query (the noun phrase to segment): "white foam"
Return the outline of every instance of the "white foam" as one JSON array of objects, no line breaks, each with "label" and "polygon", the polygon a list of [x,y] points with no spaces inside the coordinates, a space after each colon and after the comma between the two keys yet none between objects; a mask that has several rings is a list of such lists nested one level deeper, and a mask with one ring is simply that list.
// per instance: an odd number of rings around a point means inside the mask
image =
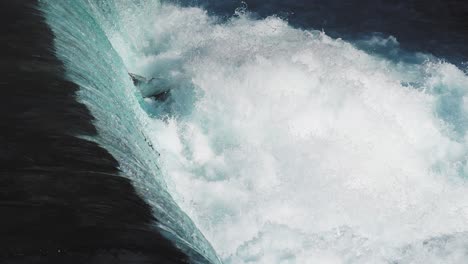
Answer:
[{"label": "white foam", "polygon": [[[175,199],[196,224],[226,263],[385,263],[395,260],[411,263],[427,263],[428,259],[457,263],[467,253],[455,247],[444,255],[431,250],[430,255],[421,240],[468,231],[468,207],[466,123],[468,77],[453,65],[431,60],[419,65],[397,63],[371,56],[343,41],[330,38],[322,32],[295,29],[277,17],[254,20],[243,14],[222,24],[201,9],[161,5],[154,9],[142,30],[149,33],[140,42],[149,44],[131,52],[136,58],[126,60],[131,71],[149,76],[157,75],[179,85],[173,93],[175,105],[165,117],[154,121],[152,134],[155,146],[161,153],[161,165]],[[457,241],[468,241],[468,236],[461,236]],[[177,106],[177,102],[186,107],[184,112]]]}]

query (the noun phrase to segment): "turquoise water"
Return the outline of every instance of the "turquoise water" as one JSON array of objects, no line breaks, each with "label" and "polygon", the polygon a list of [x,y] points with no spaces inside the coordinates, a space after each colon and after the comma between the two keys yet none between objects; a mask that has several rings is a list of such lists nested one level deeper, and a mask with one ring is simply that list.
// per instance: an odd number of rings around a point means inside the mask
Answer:
[{"label": "turquoise water", "polygon": [[132,180],[139,193],[152,206],[154,215],[160,222],[154,227],[172,240],[189,255],[194,263],[207,263],[206,258],[213,263],[219,262],[212,248],[185,213],[181,211],[168,192],[165,180],[158,165],[159,153],[153,147],[147,134],[149,130],[148,125],[149,119],[143,110],[142,105],[143,99],[129,77],[127,68],[109,40],[107,33],[113,30],[108,23],[118,23],[120,19],[116,7],[112,1],[73,1],[43,1],[41,7],[56,36],[55,41],[56,54],[65,63],[66,73],[69,79],[80,86],[80,90],[77,95],[78,100],[86,105],[91,111],[95,118],[94,122],[98,130],[99,136],[87,139],[98,143],[107,149],[119,162],[122,175]]},{"label": "turquoise water", "polygon": [[[197,260],[228,263],[460,263],[466,256],[468,223],[467,146],[468,77],[462,69],[428,54],[400,52],[398,40],[393,37],[378,36],[352,43],[330,37],[323,31],[296,29],[277,16],[256,20],[242,7],[229,19],[220,19],[199,8],[184,8],[174,5],[142,0],[138,1],[44,1],[43,9],[56,35],[56,52],[65,63],[69,79],[81,86],[78,99],[89,107],[96,119],[99,136],[91,139],[109,150],[119,161],[123,175],[133,180],[140,193],[153,207],[155,215],[162,223],[156,227]],[[163,101],[143,98],[128,76],[129,72],[156,79],[155,85],[171,88],[170,97]],[[389,50],[377,54],[369,50]]]}]

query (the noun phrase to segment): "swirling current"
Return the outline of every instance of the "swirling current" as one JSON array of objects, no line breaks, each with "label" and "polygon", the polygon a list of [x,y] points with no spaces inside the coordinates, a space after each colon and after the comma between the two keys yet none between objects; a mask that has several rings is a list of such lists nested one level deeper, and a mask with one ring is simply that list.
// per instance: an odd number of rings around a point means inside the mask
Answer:
[{"label": "swirling current", "polygon": [[[194,263],[461,263],[468,258],[468,136],[468,77],[462,64],[453,64],[428,53],[402,50],[398,38],[382,34],[351,41],[329,36],[326,31],[295,27],[279,16],[254,17],[242,3],[229,17],[217,16],[200,7],[181,6],[173,3],[147,0],[66,0],[62,1],[42,0],[39,6],[55,36],[55,54],[64,63],[67,78],[78,85],[77,99],[91,110],[98,135],[83,137],[107,149],[119,162],[123,176],[129,178],[159,221],[156,228],[188,255]],[[139,74],[151,80],[153,86],[167,92],[164,97],[144,97],[128,74]]]}]

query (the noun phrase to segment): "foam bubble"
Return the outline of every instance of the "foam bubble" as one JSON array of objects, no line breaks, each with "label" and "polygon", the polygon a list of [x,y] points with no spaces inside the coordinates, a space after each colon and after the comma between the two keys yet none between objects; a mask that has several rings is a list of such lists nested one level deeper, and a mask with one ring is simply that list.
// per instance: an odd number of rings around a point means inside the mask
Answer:
[{"label": "foam bubble", "polygon": [[[322,32],[295,29],[276,16],[257,21],[242,13],[222,24],[201,9],[162,5],[154,9],[143,29],[149,33],[140,41],[149,45],[133,51],[127,65],[134,72],[166,79],[174,85],[167,107],[157,109],[152,133],[154,144],[161,153],[161,165],[173,195],[181,207],[193,220],[226,263],[331,263],[387,263],[395,260],[404,263],[424,263],[432,259],[455,264],[467,253],[446,243],[435,243],[432,251],[421,241],[443,241],[445,236],[468,231],[468,205],[466,127],[468,76],[456,67],[421,54],[411,62],[373,56],[342,40],[330,38]],[[398,42],[393,38],[372,40],[368,45],[390,46],[393,50]],[[455,244],[464,245],[468,240],[467,235],[458,235]]]}]

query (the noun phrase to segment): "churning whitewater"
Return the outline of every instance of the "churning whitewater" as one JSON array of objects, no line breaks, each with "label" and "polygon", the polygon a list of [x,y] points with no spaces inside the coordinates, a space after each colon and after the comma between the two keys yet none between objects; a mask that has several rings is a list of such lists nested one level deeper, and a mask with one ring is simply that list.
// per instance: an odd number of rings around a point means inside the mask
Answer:
[{"label": "churning whitewater", "polygon": [[[66,63],[68,76],[82,87],[78,98],[87,105],[96,117],[100,137],[90,139],[107,148],[120,162],[123,170],[153,207],[167,234],[180,248],[191,248],[212,262],[240,263],[460,263],[468,257],[468,171],[467,156],[468,76],[462,69],[426,54],[405,54],[405,59],[400,59],[398,41],[392,37],[374,37],[361,41],[359,46],[329,37],[322,31],[296,29],[280,18],[274,16],[259,20],[253,19],[245,9],[239,8],[227,21],[211,16],[204,10],[151,1],[84,1],[66,1],[73,9],[55,1],[45,1],[43,8],[56,35],[57,52]],[[128,76],[129,72],[155,79],[154,85],[170,91],[165,99],[143,98]],[[76,20],[74,24],[65,24],[59,17],[65,14]],[[384,54],[372,53],[373,49],[386,50]],[[70,49],[63,43],[79,43]]]}]

